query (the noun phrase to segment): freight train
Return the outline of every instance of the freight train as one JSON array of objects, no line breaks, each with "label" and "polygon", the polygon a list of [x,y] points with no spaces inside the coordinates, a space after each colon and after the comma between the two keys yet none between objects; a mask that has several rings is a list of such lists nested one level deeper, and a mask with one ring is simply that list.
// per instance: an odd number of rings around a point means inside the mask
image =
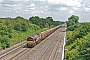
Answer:
[{"label": "freight train", "polygon": [[45,31],[40,33],[41,34],[38,34],[31,36],[26,39],[27,41],[27,47],[33,47],[37,44],[39,43],[48,36],[54,32],[62,26],[60,25],[58,26],[57,26],[48,30]]}]

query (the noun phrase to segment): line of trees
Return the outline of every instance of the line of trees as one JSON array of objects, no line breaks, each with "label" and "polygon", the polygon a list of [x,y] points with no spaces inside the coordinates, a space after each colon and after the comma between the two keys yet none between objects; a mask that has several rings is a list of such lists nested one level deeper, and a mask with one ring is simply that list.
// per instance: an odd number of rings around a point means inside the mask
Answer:
[{"label": "line of trees", "polygon": [[37,16],[33,16],[29,18],[29,20],[32,24],[36,24],[37,25],[41,27],[39,28],[48,28],[56,26],[61,24],[65,22],[57,21],[53,21],[52,17],[41,18]]}]

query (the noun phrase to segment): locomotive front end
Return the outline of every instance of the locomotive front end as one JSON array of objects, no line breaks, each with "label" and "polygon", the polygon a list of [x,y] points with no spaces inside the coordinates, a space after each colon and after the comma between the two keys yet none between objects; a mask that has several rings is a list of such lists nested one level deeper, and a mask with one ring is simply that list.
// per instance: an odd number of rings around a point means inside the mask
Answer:
[{"label": "locomotive front end", "polygon": [[34,47],[35,45],[35,41],[33,37],[28,37],[27,40],[27,47]]}]

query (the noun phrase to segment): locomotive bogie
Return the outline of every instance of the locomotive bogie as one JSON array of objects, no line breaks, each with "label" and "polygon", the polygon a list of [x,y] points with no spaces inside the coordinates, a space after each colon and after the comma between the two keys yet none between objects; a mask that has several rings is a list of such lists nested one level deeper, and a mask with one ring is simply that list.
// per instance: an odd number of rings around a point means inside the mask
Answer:
[{"label": "locomotive bogie", "polygon": [[29,44],[27,42],[27,47],[31,48],[35,46],[36,44],[37,43]]}]

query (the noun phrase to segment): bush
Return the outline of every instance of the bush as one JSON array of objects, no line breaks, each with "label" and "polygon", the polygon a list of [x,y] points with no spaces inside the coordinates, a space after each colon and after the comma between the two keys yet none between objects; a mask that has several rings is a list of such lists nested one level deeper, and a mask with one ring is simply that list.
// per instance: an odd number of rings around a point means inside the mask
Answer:
[{"label": "bush", "polygon": [[[3,44],[3,45],[2,45],[3,47],[10,47],[10,41],[8,36],[0,36],[0,42],[1,42],[1,44]],[[5,45],[4,44],[5,44]],[[3,45],[4,45],[4,46]]]},{"label": "bush", "polygon": [[1,46],[4,50],[6,48],[6,44],[2,43]]}]

